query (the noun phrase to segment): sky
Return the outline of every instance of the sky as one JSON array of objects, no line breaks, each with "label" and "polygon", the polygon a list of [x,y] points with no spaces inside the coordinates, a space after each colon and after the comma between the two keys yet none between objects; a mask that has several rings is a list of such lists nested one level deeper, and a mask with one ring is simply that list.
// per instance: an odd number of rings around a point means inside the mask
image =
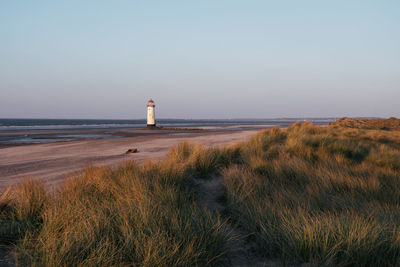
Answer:
[{"label": "sky", "polygon": [[205,119],[254,118],[371,116],[378,117],[400,117],[400,0],[314,0],[256,1],[252,0],[152,1],[114,1],[88,0],[82,1],[0,0],[0,118],[51,118],[136,119],[145,118],[147,99],[154,98],[157,118]]}]

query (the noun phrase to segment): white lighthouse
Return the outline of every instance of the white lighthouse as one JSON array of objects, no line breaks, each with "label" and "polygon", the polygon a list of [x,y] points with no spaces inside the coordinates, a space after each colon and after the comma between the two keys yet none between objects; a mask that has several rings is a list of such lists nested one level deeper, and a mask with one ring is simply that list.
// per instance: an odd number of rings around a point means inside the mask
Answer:
[{"label": "white lighthouse", "polygon": [[155,122],[155,105],[153,100],[151,99],[150,99],[147,104],[147,127],[155,127],[156,123]]}]

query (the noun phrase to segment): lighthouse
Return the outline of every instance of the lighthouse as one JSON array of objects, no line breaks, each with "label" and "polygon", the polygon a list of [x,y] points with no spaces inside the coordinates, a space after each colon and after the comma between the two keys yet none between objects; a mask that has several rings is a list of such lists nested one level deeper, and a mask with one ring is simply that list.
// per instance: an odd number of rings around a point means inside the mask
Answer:
[{"label": "lighthouse", "polygon": [[155,119],[155,105],[153,100],[151,99],[150,99],[147,104],[147,127],[151,128],[156,126]]}]

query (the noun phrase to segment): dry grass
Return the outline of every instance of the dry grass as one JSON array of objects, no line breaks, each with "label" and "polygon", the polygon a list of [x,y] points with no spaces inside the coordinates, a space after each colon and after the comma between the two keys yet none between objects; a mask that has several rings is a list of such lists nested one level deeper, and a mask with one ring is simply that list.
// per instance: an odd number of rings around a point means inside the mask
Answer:
[{"label": "dry grass", "polygon": [[277,129],[261,132],[241,147],[242,164],[233,165],[225,169],[223,173],[226,189],[227,214],[252,234],[259,247],[259,252],[268,257],[279,257],[284,262],[305,262],[313,265],[374,266],[397,265],[400,261],[400,177],[398,170],[400,162],[398,143],[400,139],[391,137],[392,143],[383,144],[376,136],[367,131],[329,127],[318,127],[307,124],[295,124],[286,131]]},{"label": "dry grass", "polygon": [[186,174],[194,167],[178,163],[183,154],[179,151],[160,163],[148,163],[143,166],[139,166],[133,163],[128,163],[113,170],[106,168],[88,168],[79,176],[66,181],[65,185],[52,197],[47,196],[42,189],[40,182],[29,182],[18,187],[14,198],[4,197],[3,204],[1,240],[16,243],[18,256],[17,261],[24,265],[67,266],[106,266],[123,265],[146,266],[172,266],[221,265],[225,251],[225,225],[218,216],[211,216],[211,213],[196,204],[193,190],[192,179]]},{"label": "dry grass", "polygon": [[354,119],[345,117],[329,124],[332,126],[347,127],[351,128],[366,129],[387,130],[400,130],[400,119],[395,119],[397,118],[392,117],[388,119]]},{"label": "dry grass", "polygon": [[[16,247],[16,263],[21,265],[58,266],[112,266],[116,265],[149,266],[218,266],[228,264],[227,254],[228,248],[227,222],[233,221],[256,242],[258,252],[266,257],[279,258],[284,263],[308,263],[312,265],[367,266],[396,266],[400,260],[400,132],[344,128],[335,126],[319,127],[306,123],[295,124],[286,130],[274,129],[260,132],[247,142],[219,149],[183,143],[172,149],[166,159],[157,163],[148,162],[142,166],[129,162],[115,169],[106,168],[88,168],[78,176],[70,178],[56,193],[49,195],[39,181],[27,181],[4,193],[0,200],[0,240],[2,245]],[[199,206],[194,179],[207,178],[215,174],[223,176],[225,210],[222,217]]]}]

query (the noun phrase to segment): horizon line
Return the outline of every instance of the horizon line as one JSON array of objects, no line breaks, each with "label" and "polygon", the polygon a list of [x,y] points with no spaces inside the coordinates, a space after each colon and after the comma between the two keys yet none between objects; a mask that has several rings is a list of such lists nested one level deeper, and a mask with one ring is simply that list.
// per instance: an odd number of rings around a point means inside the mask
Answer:
[{"label": "horizon line", "polygon": [[[191,118],[158,118],[155,120],[171,120],[194,121],[211,121],[232,120],[271,120],[294,119],[338,119],[348,117],[346,118],[363,119],[385,119],[386,117],[364,116],[341,116],[323,117],[319,117],[305,116],[303,117],[282,117],[260,118],[214,118],[210,119],[206,118],[197,118],[199,119]],[[12,119],[19,120],[108,120],[121,121],[146,120],[146,118],[133,118],[129,119],[107,118],[47,118],[43,117],[39,118],[39,117],[34,118],[20,117],[12,118],[0,118],[0,120],[14,120]],[[387,118],[395,117],[393,116],[387,117]]]}]

